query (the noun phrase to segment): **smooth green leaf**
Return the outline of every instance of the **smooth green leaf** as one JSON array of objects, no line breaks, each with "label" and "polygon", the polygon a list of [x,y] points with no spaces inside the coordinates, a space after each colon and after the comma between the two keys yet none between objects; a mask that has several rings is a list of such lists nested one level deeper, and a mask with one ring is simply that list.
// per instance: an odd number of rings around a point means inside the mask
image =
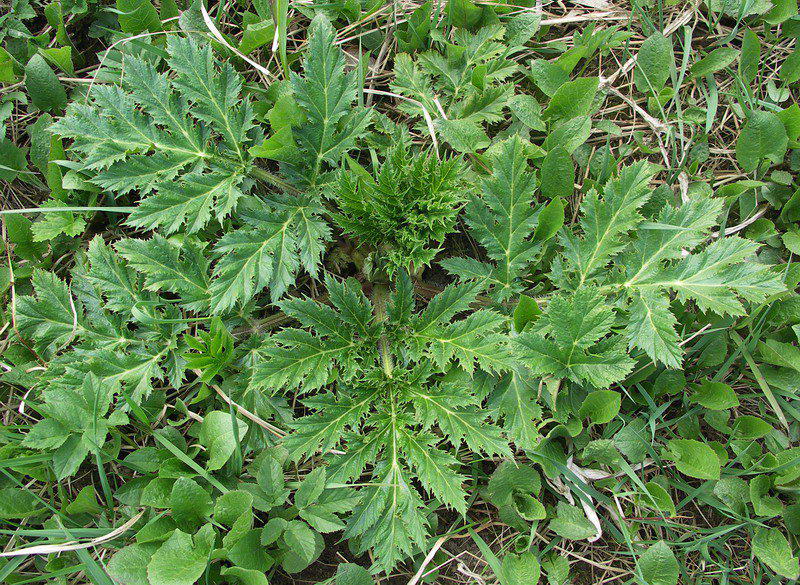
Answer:
[{"label": "smooth green leaf", "polygon": [[364,568],[353,563],[340,563],[337,567],[336,575],[334,579],[335,585],[374,585],[374,581],[369,572]]},{"label": "smooth green leaf", "polygon": [[678,471],[688,476],[700,479],[720,479],[720,461],[713,449],[706,444],[692,439],[673,439],[667,444]]},{"label": "smooth green leaf", "polygon": [[782,161],[786,151],[788,142],[786,131],[780,119],[773,112],[759,111],[752,111],[736,142],[736,158],[743,170],[750,172],[754,171],[762,160],[766,159],[776,164]]},{"label": "smooth green leaf", "polygon": [[5,519],[21,519],[34,514],[41,510],[39,501],[32,492],[23,489],[11,488],[2,488],[0,491],[0,518]]},{"label": "smooth green leaf", "polygon": [[487,148],[491,143],[483,128],[473,121],[461,119],[449,120],[441,119],[436,121],[436,127],[438,131],[442,136],[456,151],[464,153],[470,153]]},{"label": "smooth green leaf", "polygon": [[150,559],[151,555],[144,547],[138,544],[134,544],[121,549],[114,554],[108,562],[107,567],[108,574],[117,582],[128,585],[150,585],[147,576],[147,566]]},{"label": "smooth green leaf", "polygon": [[591,113],[592,108],[599,81],[598,77],[586,77],[567,82],[560,86],[553,95],[549,105],[543,113],[543,118],[550,120],[568,120],[578,117],[586,116]]},{"label": "smooth green leaf", "polygon": [[634,72],[634,81],[639,92],[657,94],[663,88],[670,76],[671,69],[674,65],[673,42],[658,31],[644,40],[637,55],[636,68]]},{"label": "smooth green leaf", "polygon": [[742,51],[739,63],[739,73],[743,79],[747,84],[752,84],[755,80],[758,74],[758,69],[760,64],[761,50],[761,44],[758,36],[752,29],[747,29],[744,33],[742,44]]},{"label": "smooth green leaf", "polygon": [[209,494],[191,478],[182,477],[177,479],[172,488],[170,496],[170,506],[173,518],[181,529],[192,531],[206,520],[212,511],[213,503]]},{"label": "smooth green leaf", "polygon": [[569,505],[563,502],[559,502],[557,508],[557,516],[550,521],[549,528],[562,537],[572,540],[582,540],[596,535],[596,529],[586,517],[581,509],[577,507]]},{"label": "smooth green leaf", "polygon": [[118,12],[118,18],[120,26],[123,32],[132,35],[137,35],[145,31],[155,32],[161,29],[161,22],[158,13],[150,0],[116,0],[116,8]]},{"label": "smooth green leaf", "polygon": [[506,554],[503,558],[501,564],[500,573],[498,576],[501,585],[526,585],[538,583],[540,572],[540,565],[533,552],[529,551],[521,554]]},{"label": "smooth green leaf", "polygon": [[[557,146],[549,151],[542,162],[540,171],[541,183],[541,192],[544,197],[551,200],[566,199],[572,196],[574,190],[575,174],[572,158],[563,148]],[[561,206],[563,211],[563,202]]]},{"label": "smooth green leaf", "polygon": [[677,585],[680,575],[679,564],[674,554],[668,545],[662,540],[649,547],[640,557],[638,561],[643,576],[648,585]]},{"label": "smooth green leaf", "polygon": [[695,402],[706,408],[713,410],[721,410],[738,407],[739,403],[739,399],[733,389],[728,385],[723,383],[706,380],[698,386],[690,397],[690,401]]},{"label": "smooth green leaf", "polygon": [[263,571],[248,569],[236,566],[222,568],[221,572],[227,579],[232,579],[237,583],[244,585],[269,585],[269,581]]},{"label": "smooth green leaf", "polygon": [[718,47],[693,64],[690,68],[691,75],[696,78],[712,74],[728,66],[735,61],[739,54],[738,50],[728,47]]},{"label": "smooth green leaf", "polygon": [[535,321],[542,312],[535,300],[525,295],[521,295],[515,309],[513,317],[514,321],[514,327],[517,332],[522,332],[527,324]]},{"label": "smooth green leaf", "polygon": [[597,390],[589,394],[584,400],[580,408],[579,413],[582,418],[589,418],[594,424],[604,424],[611,421],[619,412],[621,404],[621,395],[617,392],[609,390]]},{"label": "smooth green leaf", "polygon": [[206,414],[200,428],[199,440],[207,449],[209,458],[207,468],[211,471],[219,469],[226,463],[236,450],[238,441],[242,441],[248,429],[248,425],[240,419],[232,417],[229,412],[217,411],[212,411]]},{"label": "smooth green leaf", "polygon": [[42,110],[58,112],[64,109],[67,103],[66,91],[54,72],[41,55],[35,54],[28,62],[25,68],[25,85],[33,104]]},{"label": "smooth green leaf", "polygon": [[733,437],[741,439],[755,439],[763,437],[773,431],[772,425],[760,418],[752,415],[739,415],[736,419],[733,425]]},{"label": "smooth green leaf", "polygon": [[787,84],[791,84],[800,80],[800,51],[795,50],[784,60],[780,67],[778,76],[780,80]]},{"label": "smooth green leaf", "polygon": [[205,546],[197,540],[196,534],[194,543],[192,536],[176,529],[169,538],[152,555],[147,565],[147,575],[151,585],[193,585],[202,575],[206,569],[210,547],[206,550]]},{"label": "smooth green leaf", "polygon": [[758,559],[779,575],[788,579],[797,579],[800,574],[800,565],[797,557],[793,555],[792,550],[786,538],[778,528],[758,527],[752,541],[753,552]]},{"label": "smooth green leaf", "polygon": [[298,521],[291,521],[284,530],[283,537],[288,547],[296,554],[307,562],[312,562],[315,557],[316,551],[315,539],[313,531],[305,523]]}]

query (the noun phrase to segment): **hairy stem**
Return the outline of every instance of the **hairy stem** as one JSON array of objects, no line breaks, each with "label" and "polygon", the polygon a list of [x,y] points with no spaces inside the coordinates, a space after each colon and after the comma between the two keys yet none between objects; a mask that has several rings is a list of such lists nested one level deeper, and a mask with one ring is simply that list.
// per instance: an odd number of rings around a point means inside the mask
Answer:
[{"label": "hairy stem", "polygon": [[276,175],[265,169],[256,165],[252,165],[247,173],[253,178],[259,180],[272,186],[276,187],[282,191],[294,194],[300,194],[299,190]]},{"label": "hairy stem", "polygon": [[[381,322],[386,320],[386,308],[389,292],[389,287],[387,282],[378,282],[374,284],[373,291],[372,300],[376,319]],[[385,335],[381,335],[378,344],[382,368],[388,378],[392,378],[393,368],[393,363],[388,341]]]}]

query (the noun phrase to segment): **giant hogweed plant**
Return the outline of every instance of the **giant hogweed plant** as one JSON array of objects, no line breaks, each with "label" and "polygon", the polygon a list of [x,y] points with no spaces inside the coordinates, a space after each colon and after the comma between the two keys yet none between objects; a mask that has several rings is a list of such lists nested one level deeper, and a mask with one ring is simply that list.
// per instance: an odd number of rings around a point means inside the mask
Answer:
[{"label": "giant hogweed plant", "polygon": [[[169,432],[154,433],[166,468],[132,466],[150,473],[140,498],[133,486],[116,495],[124,504],[172,511],[154,539],[147,532],[118,559],[149,566],[144,582],[168,567],[169,554],[191,554],[198,579],[211,552],[240,570],[264,573],[276,562],[297,571],[319,555],[322,532],[343,531],[356,552],[375,551],[374,569],[388,570],[427,546],[434,509],[441,504],[465,515],[467,498],[465,466],[485,457],[512,457],[512,447],[535,452],[544,415],[536,384],[564,385],[581,397],[624,381],[640,360],[680,368],[683,336],[675,311],[681,305],[732,317],[784,290],[778,274],[755,258],[758,245],[743,238],[717,236],[722,200],[694,195],[678,204],[650,202],[653,166],[637,162],[582,197],[575,225],[564,225],[564,193],[544,192],[548,163],[568,156],[589,135],[598,79],[582,78],[560,84],[544,112],[532,96],[515,96],[505,81],[515,70],[500,27],[457,33],[444,52],[397,58],[394,90],[411,96],[441,94],[444,101],[426,107],[442,114],[436,126],[456,151],[465,135],[483,137],[483,125],[500,121],[507,107],[529,131],[548,132],[540,147],[517,135],[494,144],[479,161],[487,164],[478,190],[469,188],[477,176],[462,159],[417,149],[406,140],[368,158],[355,154],[372,116],[357,104],[356,72],[347,73],[330,24],[317,18],[302,66],[269,114],[270,134],[257,122],[237,72],[192,38],[170,37],[164,68],[136,56],[125,59],[121,85],[93,86],[86,103],[74,102],[52,131],[71,140],[75,168],[87,180],[135,206],[126,223],[154,234],[108,244],[96,236],[67,279],[40,270],[33,277],[33,294],[16,299],[16,326],[44,368],[34,404],[42,418],[26,436],[21,446],[46,452],[57,480],[73,476],[89,455],[101,466],[119,455],[124,424],[152,424],[147,413],[166,407],[166,395],[192,382],[188,403],[210,400],[208,383],[243,387],[257,413],[268,419],[283,396],[298,396],[302,415],[287,424],[291,432],[281,443],[296,464],[321,455],[328,467],[303,481],[290,512],[280,470],[259,455],[241,482],[243,458],[270,442],[265,433],[229,413],[211,410],[195,434],[204,450],[192,450]],[[462,211],[469,233],[480,248],[475,258],[448,258],[440,263],[457,280],[420,307],[414,287],[421,268],[433,264]],[[264,290],[289,326],[235,345],[225,328],[246,325]],[[335,228],[355,242],[358,277],[342,280],[322,270],[322,259]],[[287,295],[302,270],[324,282],[325,297]],[[282,550],[245,561],[246,549],[278,543]],[[258,532],[251,522],[253,509],[273,515]],[[279,173],[271,173],[256,163],[259,157],[279,162]],[[217,314],[205,334],[193,335]],[[192,497],[203,509],[185,509]],[[557,418],[555,397],[546,405]]]}]

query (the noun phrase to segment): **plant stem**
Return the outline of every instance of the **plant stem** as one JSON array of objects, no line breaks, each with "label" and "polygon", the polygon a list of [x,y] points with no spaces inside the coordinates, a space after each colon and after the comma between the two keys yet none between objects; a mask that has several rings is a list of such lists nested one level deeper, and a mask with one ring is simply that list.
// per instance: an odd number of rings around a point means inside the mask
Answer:
[{"label": "plant stem", "polygon": [[[389,292],[389,287],[387,282],[378,282],[374,284],[372,299],[376,319],[380,322],[386,321],[386,308]],[[388,340],[385,334],[382,334],[378,342],[378,347],[380,355],[382,368],[388,378],[392,378],[393,368],[393,363]]]},{"label": "plant stem", "polygon": [[0,215],[24,214],[29,213],[44,213],[67,212],[79,212],[102,211],[114,213],[131,213],[137,208],[133,207],[128,207],[112,206],[108,207],[96,206],[67,206],[65,207],[43,207],[25,208],[0,210]]},{"label": "plant stem", "polygon": [[294,194],[300,194],[299,190],[274,174],[267,170],[256,165],[252,165],[248,173],[251,177],[278,188],[283,191]]}]

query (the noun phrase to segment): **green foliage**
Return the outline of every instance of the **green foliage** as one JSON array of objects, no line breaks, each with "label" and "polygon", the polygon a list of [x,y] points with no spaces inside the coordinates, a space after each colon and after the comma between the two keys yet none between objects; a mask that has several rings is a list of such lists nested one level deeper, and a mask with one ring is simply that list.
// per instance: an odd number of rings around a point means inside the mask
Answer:
[{"label": "green foliage", "polygon": [[644,552],[639,559],[639,565],[643,576],[646,582],[652,585],[677,585],[680,575],[679,570],[679,566],[674,554],[669,547],[664,541],[658,541]]},{"label": "green foliage", "polygon": [[781,161],[785,155],[787,144],[786,131],[780,119],[773,112],[754,111],[743,128],[736,144],[736,157],[743,170],[750,172],[755,170],[764,159],[768,159],[773,163]]},{"label": "green foliage", "polygon": [[[310,42],[303,63],[303,75],[291,74],[291,88],[293,97],[304,116],[304,122],[289,126],[290,144],[271,157],[283,162],[283,170],[298,187],[313,189],[326,181],[328,166],[338,164],[342,156],[355,146],[356,141],[364,135],[371,118],[371,110],[354,105],[358,91],[358,76],[356,71],[344,72],[345,59],[341,50],[334,44],[335,32],[326,18],[318,16],[309,27]],[[272,121],[273,130],[278,131],[275,121]]]},{"label": "green foliage", "polygon": [[213,270],[213,280],[209,288],[212,312],[221,313],[249,300],[265,288],[269,288],[271,300],[277,301],[295,281],[301,267],[314,277],[318,276],[320,263],[326,240],[330,238],[330,228],[319,215],[318,200],[303,196],[285,196],[281,202],[273,206],[252,198],[242,208],[238,218],[242,223],[241,227],[225,233],[214,246],[213,253],[217,260]]},{"label": "green foliage", "polygon": [[512,462],[507,461],[500,464],[492,475],[487,486],[487,500],[496,507],[503,521],[514,527],[525,527],[525,521],[543,520],[546,516],[545,510],[539,499],[542,485],[539,473],[531,467],[524,465],[515,466]]},{"label": "green foliage", "polygon": [[540,570],[540,566],[538,561],[533,553],[529,551],[520,555],[514,554],[508,554],[503,559],[499,578],[501,585],[523,585],[524,583],[537,582],[539,578]]},{"label": "green foliage", "polygon": [[793,555],[786,537],[777,529],[763,527],[758,529],[753,539],[753,551],[756,556],[779,575],[788,579],[797,579],[800,574],[800,568],[798,568],[798,558]]},{"label": "green foliage", "polygon": [[[682,354],[675,326],[677,322],[666,295],[673,290],[681,302],[694,301],[701,310],[734,315],[744,314],[740,298],[757,303],[784,289],[778,276],[765,266],[749,261],[758,245],[737,237],[723,238],[695,251],[714,225],[723,202],[713,199],[693,198],[676,208],[666,203],[650,222],[639,213],[652,194],[646,187],[653,170],[642,163],[622,170],[619,177],[607,183],[602,196],[593,191],[583,200],[579,231],[564,230],[558,240],[562,250],[553,263],[552,282],[563,291],[553,297],[533,328],[514,342],[536,375],[548,375],[602,388],[621,380],[634,368],[624,344],[670,367],[679,367]],[[445,260],[442,265],[449,271],[464,277],[484,280],[503,299],[520,290],[518,280],[540,247],[530,238],[535,211],[532,207],[534,185],[525,171],[522,143],[511,141],[504,144],[494,164],[494,176],[486,184],[485,197],[467,208],[469,227],[499,266],[495,267],[469,259]],[[624,308],[628,315],[623,330],[612,331],[617,321],[614,306]]]},{"label": "green foliage", "polygon": [[645,94],[651,92],[658,94],[665,85],[670,75],[670,68],[674,62],[673,47],[671,41],[658,31],[645,40],[642,44],[637,55],[637,68],[635,72],[635,78],[637,89]]},{"label": "green foliage", "polygon": [[55,73],[42,56],[37,54],[32,57],[28,62],[25,69],[26,88],[34,104],[41,109],[55,112],[63,110],[67,102],[66,92],[63,85],[59,81]]},{"label": "green foliage", "polygon": [[191,240],[186,240],[182,243],[169,240],[155,233],[151,239],[123,239],[116,243],[115,248],[129,266],[144,277],[143,287],[147,290],[157,292],[166,292],[175,294],[187,310],[201,312],[209,308],[209,292],[208,263],[199,244]]},{"label": "green foliage", "polygon": [[[288,328],[271,336],[259,351],[266,357],[257,368],[253,381],[261,388],[297,390],[308,396],[303,403],[312,412],[296,421],[286,446],[294,460],[342,445],[345,453],[332,458],[332,476],[343,482],[359,478],[370,465],[371,485],[360,489],[360,499],[345,529],[345,536],[358,539],[360,551],[373,546],[379,567],[390,569],[405,556],[425,545],[428,524],[424,502],[413,482],[418,481],[429,494],[460,513],[465,513],[464,477],[458,473],[459,462],[452,452],[464,443],[472,450],[490,455],[511,453],[497,428],[486,423],[473,390],[470,376],[477,368],[491,373],[509,368],[504,338],[496,332],[503,318],[490,311],[476,311],[465,319],[452,321],[455,314],[465,310],[475,299],[479,286],[468,284],[448,287],[421,312],[415,312],[412,283],[406,272],[398,273],[397,289],[387,298],[381,294],[372,301],[366,298],[355,280],[340,282],[329,276],[325,281],[332,307],[306,299],[288,299],[279,304],[282,311],[299,322],[302,328]],[[335,379],[333,389],[315,395],[313,391]]]},{"label": "green foliage", "polygon": [[351,106],[356,99],[357,77],[355,70],[344,74],[344,58],[342,52],[334,44],[334,30],[324,19],[319,19],[311,26],[311,40],[304,64],[305,77],[292,77],[292,87],[298,103],[307,113],[307,122],[296,132],[301,161],[311,161],[310,184],[315,184],[323,162],[336,164],[345,152],[354,146],[354,141],[363,134],[370,119],[370,110]]},{"label": "green foliage", "polygon": [[[51,132],[74,140],[71,149],[83,157],[78,170],[87,175],[93,184],[122,196],[135,191],[144,196],[127,221],[132,225],[172,233],[182,229],[192,234],[233,214],[240,227],[225,234],[214,247],[213,283],[208,293],[213,312],[225,312],[269,286],[273,300],[279,299],[294,282],[301,267],[315,277],[330,230],[319,215],[320,202],[313,192],[303,196],[282,183],[282,196],[266,201],[243,195],[253,182],[249,175],[273,183],[278,180],[254,166],[253,153],[263,132],[256,124],[250,100],[241,97],[242,79],[229,63],[219,64],[208,45],[202,45],[190,38],[170,37],[167,65],[174,74],[160,73],[152,63],[137,57],[125,57],[122,87],[98,85],[92,89],[90,104],[72,103],[66,116],[53,125]],[[326,164],[335,163],[364,133],[371,111],[351,106],[356,94],[355,76],[343,73],[343,53],[332,44],[332,27],[321,17],[311,28],[312,39],[303,74],[292,78],[293,96],[305,123],[293,133],[288,125],[290,146],[280,151],[287,175],[299,187],[314,186],[324,174]]]},{"label": "green foliage", "polygon": [[[603,197],[590,193],[583,203],[580,223],[582,234],[565,232],[561,240],[564,251],[554,264],[553,278],[561,287],[587,299],[607,295],[623,302],[629,315],[623,333],[631,348],[641,349],[652,359],[671,367],[680,366],[682,353],[675,327],[677,320],[671,311],[667,294],[672,290],[680,302],[695,302],[700,310],[733,315],[745,314],[740,299],[757,303],[784,289],[779,277],[766,266],[750,261],[758,246],[754,243],[739,237],[722,238],[698,249],[715,223],[722,205],[719,200],[694,197],[676,207],[666,203],[651,221],[646,221],[639,211],[651,195],[646,187],[650,172],[646,165],[639,164],[625,169],[605,187]],[[619,269],[607,270],[611,261],[618,261]],[[638,226],[639,232],[635,238],[628,235]]]},{"label": "green foliage", "polygon": [[[214,281],[211,288],[212,307],[215,312],[223,312],[251,298],[265,288],[269,288],[273,302],[277,301],[295,281],[301,267],[313,277],[317,277],[325,243],[331,236],[330,228],[320,215],[322,205],[315,192],[316,187],[328,180],[328,165],[336,164],[344,154],[355,146],[355,141],[363,136],[370,121],[371,110],[353,106],[357,90],[355,72],[344,73],[344,54],[333,44],[334,32],[327,20],[319,16],[310,27],[311,40],[301,75],[292,75],[292,94],[303,122],[293,129],[293,124],[277,128],[273,118],[273,131],[287,133],[289,137],[276,152],[270,152],[268,157],[281,161],[283,170],[296,187],[308,190],[308,194],[285,194],[266,202],[254,201],[238,216],[243,226],[225,234],[213,249],[219,260],[214,268]],[[250,150],[258,157],[263,147],[255,147]]]},{"label": "green foliage", "polygon": [[[209,6],[164,0],[118,0],[115,7],[65,0],[44,5],[16,0],[0,19],[0,178],[3,182],[0,351],[3,426],[0,433],[0,520],[7,556],[0,582],[84,582],[141,585],[266,585],[296,578],[326,585],[370,585],[378,581],[464,581],[561,585],[584,577],[589,556],[597,568],[627,558],[627,578],[650,585],[716,580],[728,583],[797,580],[800,527],[798,421],[800,238],[800,108],[794,103],[800,75],[796,0],[705,2],[688,30],[674,3],[639,2],[617,25],[579,21],[558,2],[547,7],[547,21],[534,0],[509,6],[461,0],[388,8],[376,1],[289,5],[287,1]],[[475,548],[482,559],[448,555],[457,541]],[[40,555],[28,545],[60,546],[57,554]]]},{"label": "green foliage", "polygon": [[587,383],[593,387],[604,388],[621,380],[632,370],[634,363],[626,353],[623,340],[619,338],[608,340],[602,339],[610,333],[614,318],[613,311],[601,302],[601,297],[596,290],[586,287],[580,289],[571,297],[561,296],[553,298],[533,328],[515,340],[519,355],[528,362],[534,375],[542,376],[549,375],[559,378],[567,378],[577,383]]},{"label": "green foliage", "polygon": [[707,381],[697,387],[695,392],[690,398],[693,402],[697,402],[706,408],[713,410],[722,410],[735,407],[740,404],[738,397],[731,387],[723,383]]},{"label": "green foliage", "polygon": [[567,504],[559,501],[556,515],[550,522],[549,528],[558,535],[569,540],[581,540],[589,538],[595,534],[595,528],[579,508]]},{"label": "green foliage", "polygon": [[[264,573],[277,564],[289,574],[301,571],[318,558],[322,550],[321,533],[337,531],[344,527],[338,517],[354,503],[342,488],[329,488],[324,469],[315,470],[304,477],[293,494],[295,506],[288,506],[292,491],[286,488],[283,476],[283,457],[278,450],[268,449],[260,454],[243,475],[236,489],[211,494],[195,480],[185,476],[167,481],[169,496],[162,502],[151,500],[154,507],[168,508],[170,515],[152,518],[137,531],[134,543],[117,551],[108,564],[109,574],[120,581],[157,585],[173,583],[193,584],[206,570],[211,549],[221,547],[214,555],[228,565],[223,572],[253,579],[264,578]],[[219,425],[230,425],[231,415],[216,411],[208,413],[200,428],[201,439],[209,432],[213,441],[219,441]],[[253,528],[255,511],[271,515],[263,528]],[[162,480],[155,478],[144,488],[142,499],[147,498],[149,488]],[[239,437],[245,437],[248,428],[239,421]],[[211,418],[217,419],[208,427]]]},{"label": "green foliage", "polygon": [[714,450],[704,443],[693,439],[675,439],[669,442],[668,447],[670,452],[668,456],[673,459],[678,470],[691,477],[702,479],[720,479],[720,462]]},{"label": "green foliage", "polygon": [[221,64],[214,58],[210,45],[202,45],[191,38],[170,36],[168,66],[175,74],[173,78],[159,72],[152,63],[136,57],[125,58],[122,86],[95,85],[92,89],[89,103],[72,102],[67,112],[51,129],[54,134],[73,139],[71,150],[82,156],[79,170],[85,172],[94,184],[122,195],[135,190],[146,195],[127,221],[133,226],[162,229],[169,234],[184,227],[189,233],[199,231],[213,219],[220,221],[235,210],[242,196],[243,182],[252,162],[245,148],[254,140],[255,127],[251,103],[240,96],[242,79],[230,64]]},{"label": "green foliage", "polygon": [[522,291],[521,280],[523,272],[538,251],[538,247],[531,237],[535,228],[535,210],[531,207],[534,200],[535,178],[528,167],[523,142],[515,138],[503,143],[494,159],[491,177],[483,181],[482,197],[474,196],[466,208],[466,220],[479,243],[486,249],[487,257],[496,264],[490,264],[469,259],[449,259],[442,262],[442,266],[451,273],[462,277],[486,279],[497,298],[506,299]]},{"label": "green foliage", "polygon": [[333,219],[343,230],[376,250],[374,262],[377,267],[384,266],[391,276],[398,270],[418,271],[429,264],[440,250],[447,234],[453,231],[456,217],[469,189],[463,162],[456,157],[441,161],[432,151],[416,153],[402,142],[387,152],[385,159],[372,176],[361,169],[342,169],[334,189],[335,199],[340,212]]},{"label": "green foliage", "polygon": [[[422,53],[414,61],[406,52],[396,56],[392,91],[411,98],[412,102],[401,102],[398,106],[402,111],[414,117],[431,116],[435,121],[436,130],[459,152],[470,152],[488,147],[490,143],[484,129],[484,124],[498,122],[514,93],[513,86],[505,82],[518,68],[509,58],[520,49],[501,42],[506,30],[498,25],[478,29],[474,34],[462,29],[456,29],[452,42],[440,39],[445,54],[435,50]],[[433,99],[438,95],[438,103]]]}]

